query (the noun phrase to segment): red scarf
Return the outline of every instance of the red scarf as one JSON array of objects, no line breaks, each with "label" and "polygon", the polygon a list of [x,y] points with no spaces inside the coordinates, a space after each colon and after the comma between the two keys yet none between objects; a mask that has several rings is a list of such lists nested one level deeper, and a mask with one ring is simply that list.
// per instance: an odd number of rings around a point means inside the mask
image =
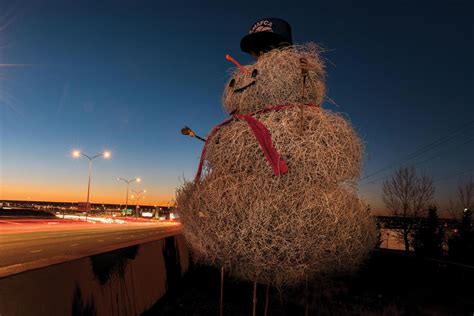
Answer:
[{"label": "red scarf", "polygon": [[[196,181],[200,179],[206,151],[207,145],[210,140],[221,127],[234,120],[242,120],[247,122],[265,155],[275,175],[279,176],[286,173],[288,171],[288,167],[282,159],[273,145],[270,132],[265,125],[253,117],[253,115],[272,111],[276,111],[298,106],[300,105],[279,105],[277,106],[270,106],[260,110],[247,114],[235,114],[230,118],[220,124],[215,126],[207,138],[202,151],[199,165],[195,180]],[[304,104],[307,106],[316,106],[312,104]]]}]

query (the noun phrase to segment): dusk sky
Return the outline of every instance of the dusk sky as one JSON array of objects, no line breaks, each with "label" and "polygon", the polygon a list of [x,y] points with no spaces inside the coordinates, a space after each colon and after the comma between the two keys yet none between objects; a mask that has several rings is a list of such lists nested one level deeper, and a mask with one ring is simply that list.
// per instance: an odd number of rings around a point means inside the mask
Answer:
[{"label": "dusk sky", "polygon": [[[193,179],[198,163],[203,143],[180,134],[180,128],[187,124],[203,137],[226,117],[221,105],[222,91],[232,65],[224,59],[227,52],[243,64],[251,62],[252,57],[240,51],[240,41],[254,21],[266,17],[280,17],[291,23],[294,43],[316,42],[326,47],[328,95],[338,106],[325,102],[324,108],[346,113],[367,145],[363,176],[376,174],[360,182],[360,192],[377,210],[381,209],[381,183],[397,167],[411,165],[433,177],[436,187],[436,201],[441,207],[454,192],[460,178],[474,174],[474,8],[471,1],[399,1],[345,2],[341,1],[267,2],[220,1],[199,3],[143,1],[34,1],[0,1],[0,199],[20,199],[66,201],[86,201],[88,160],[71,158],[72,149],[79,149],[92,156],[108,148],[113,154],[110,160],[94,159],[91,202],[124,203],[125,183],[117,181],[117,177],[142,177],[142,183],[132,185],[135,190],[147,189],[145,204],[165,204],[173,198],[175,188],[185,179]],[[411,159],[405,159],[425,145],[431,145]]]}]

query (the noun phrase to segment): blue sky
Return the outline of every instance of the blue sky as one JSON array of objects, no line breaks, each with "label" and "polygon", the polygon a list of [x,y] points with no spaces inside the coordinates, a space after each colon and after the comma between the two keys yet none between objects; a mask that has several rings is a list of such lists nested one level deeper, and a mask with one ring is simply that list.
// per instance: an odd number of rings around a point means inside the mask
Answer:
[{"label": "blue sky", "polygon": [[[417,168],[437,180],[437,199],[441,205],[455,189],[460,174],[466,177],[473,168],[474,141],[473,124],[440,145],[412,160],[399,159],[425,145],[473,121],[474,67],[473,8],[469,1],[459,1],[335,2],[213,2],[99,1],[34,1],[6,2],[0,0],[0,64],[28,64],[24,66],[0,67],[1,163],[2,198],[39,198],[57,195],[58,200],[79,200],[86,190],[87,162],[70,158],[71,149],[78,148],[91,155],[109,148],[114,155],[110,161],[94,161],[92,201],[114,201],[122,199],[124,188],[115,178],[141,176],[144,182],[136,188],[147,188],[149,203],[163,203],[171,198],[181,178],[192,178],[197,166],[202,144],[179,134],[180,127],[188,125],[203,135],[226,117],[219,102],[230,65],[224,57],[227,52],[243,64],[253,60],[239,49],[240,40],[254,21],[271,16],[284,18],[292,25],[294,42],[299,43],[313,41],[326,46],[328,63],[328,94],[338,105],[324,104],[327,108],[347,114],[366,143],[367,154],[363,174],[370,174],[394,162],[394,167],[418,163]],[[380,183],[394,170],[390,168],[362,182],[359,192],[380,207]]]}]

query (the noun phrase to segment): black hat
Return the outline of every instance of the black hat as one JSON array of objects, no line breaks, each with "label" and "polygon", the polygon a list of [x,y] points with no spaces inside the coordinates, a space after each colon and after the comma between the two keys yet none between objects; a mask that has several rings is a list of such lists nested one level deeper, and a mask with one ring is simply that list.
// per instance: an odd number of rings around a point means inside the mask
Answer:
[{"label": "black hat", "polygon": [[268,51],[274,48],[284,46],[292,45],[292,41],[291,28],[288,22],[282,19],[276,18],[266,18],[258,21],[252,25],[248,34],[242,38],[240,45],[242,51],[249,53],[253,52],[258,53],[264,51]]}]

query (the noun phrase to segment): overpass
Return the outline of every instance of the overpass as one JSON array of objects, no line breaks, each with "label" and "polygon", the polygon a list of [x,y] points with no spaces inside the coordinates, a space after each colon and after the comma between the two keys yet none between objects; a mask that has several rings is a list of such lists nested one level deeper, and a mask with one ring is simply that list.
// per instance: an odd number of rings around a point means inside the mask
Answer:
[{"label": "overpass", "polygon": [[[404,224],[416,225],[425,224],[429,221],[426,217],[407,217],[407,218],[391,216],[375,216],[377,222],[381,228],[392,229],[398,229],[403,228]],[[444,227],[449,229],[453,229],[460,223],[453,219],[439,219],[439,223]]]},{"label": "overpass", "polygon": [[105,222],[80,221],[54,218],[0,218],[0,315],[139,315],[150,308],[165,294],[167,290],[176,286],[188,267],[188,253],[179,223],[144,220]]}]

